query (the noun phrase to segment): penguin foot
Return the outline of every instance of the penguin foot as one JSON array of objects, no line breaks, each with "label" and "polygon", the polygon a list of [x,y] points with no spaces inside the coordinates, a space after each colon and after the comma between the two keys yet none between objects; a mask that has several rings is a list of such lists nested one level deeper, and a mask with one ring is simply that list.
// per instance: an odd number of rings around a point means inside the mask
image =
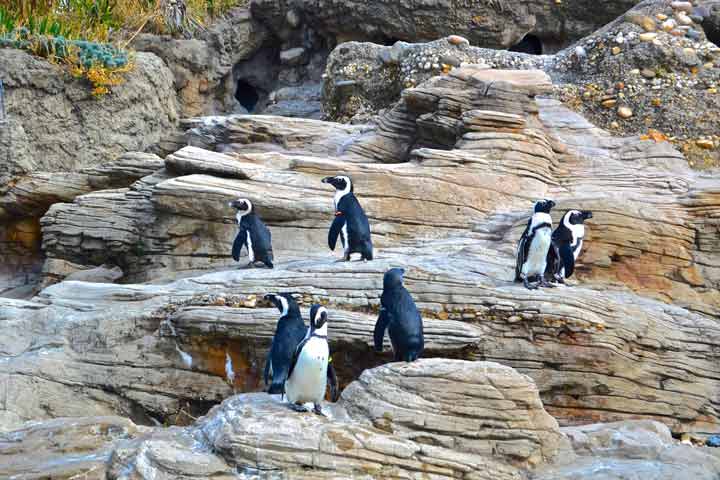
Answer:
[{"label": "penguin foot", "polygon": [[315,403],[314,405],[313,412],[318,415],[321,416],[326,417],[326,416],[323,412],[319,403]]},{"label": "penguin foot", "polygon": [[291,409],[297,412],[306,412],[308,411],[306,407],[305,408],[302,404],[296,403],[291,403],[289,405]]},{"label": "penguin foot", "polygon": [[524,286],[529,290],[539,289],[537,284],[530,284],[527,278],[524,278],[523,281]]},{"label": "penguin foot", "polygon": [[555,288],[558,286],[554,284],[546,281],[544,279],[539,282],[539,286],[541,287],[548,288]]}]

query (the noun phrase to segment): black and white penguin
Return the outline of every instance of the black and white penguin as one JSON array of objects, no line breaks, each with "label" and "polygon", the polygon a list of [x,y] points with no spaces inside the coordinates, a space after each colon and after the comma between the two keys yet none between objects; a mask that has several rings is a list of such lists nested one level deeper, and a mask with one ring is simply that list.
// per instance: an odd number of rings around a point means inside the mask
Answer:
[{"label": "black and white penguin", "polygon": [[310,325],[305,337],[298,346],[293,356],[285,386],[285,393],[291,407],[297,411],[307,411],[302,404],[310,402],[314,404],[314,412],[322,416],[321,402],[325,395],[328,379],[331,378],[331,396],[334,402],[337,398],[337,380],[330,362],[330,355],[327,337],[327,326],[328,314],[325,307],[316,304],[311,307],[310,314]]},{"label": "black and white penguin", "polygon": [[385,273],[383,281],[383,292],[381,298],[381,307],[374,331],[374,345],[376,351],[381,352],[383,348],[383,341],[386,329],[388,330],[394,354],[395,361],[402,361],[411,362],[417,359],[422,353],[424,346],[423,324],[421,316],[410,294],[403,284],[404,269],[398,268],[392,268]]},{"label": "black and white penguin", "polygon": [[373,250],[369,222],[365,213],[353,192],[353,185],[349,177],[345,176],[325,177],[321,182],[331,184],[337,190],[334,196],[335,218],[330,228],[328,239],[329,249],[334,250],[339,235],[344,248],[344,260],[349,262],[351,253],[360,253],[362,260],[373,260]]},{"label": "black and white penguin", "polygon": [[[545,281],[544,276],[547,260],[547,255],[551,245],[552,223],[550,211],[556,204],[551,200],[543,200],[536,202],[534,212],[528,223],[526,228],[522,235],[518,245],[516,263],[515,282],[522,281],[526,288],[533,289],[543,286],[554,286]],[[529,280],[536,277],[540,280],[534,285],[529,284]]]},{"label": "black and white penguin", "polygon": [[271,376],[273,381],[266,392],[270,394],[284,394],[284,385],[288,375],[293,356],[297,347],[305,337],[307,329],[301,315],[299,307],[294,297],[288,293],[265,295],[264,299],[269,301],[276,306],[281,313],[266,361],[264,371],[264,380],[267,385]]},{"label": "black and white penguin", "polygon": [[585,231],[584,221],[593,217],[592,212],[584,210],[569,210],[563,216],[559,225],[552,234],[552,247],[548,252],[545,276],[551,281],[562,283],[573,274],[575,262],[577,261],[582,248]]},{"label": "black and white penguin", "polygon": [[239,261],[241,251],[243,246],[247,247],[250,264],[261,263],[265,265],[269,268],[273,268],[273,256],[271,234],[267,227],[253,210],[253,204],[247,199],[239,199],[229,203],[229,206],[237,210],[236,216],[239,227],[239,230],[232,247],[232,256],[235,261]]}]

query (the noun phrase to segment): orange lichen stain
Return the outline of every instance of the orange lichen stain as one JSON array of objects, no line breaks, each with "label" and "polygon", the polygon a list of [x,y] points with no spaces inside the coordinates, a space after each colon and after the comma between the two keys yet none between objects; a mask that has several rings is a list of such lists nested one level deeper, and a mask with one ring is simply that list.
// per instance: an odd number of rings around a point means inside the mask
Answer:
[{"label": "orange lichen stain", "polygon": [[196,337],[189,346],[184,347],[193,358],[199,370],[206,371],[229,381],[226,369],[227,357],[230,357],[234,376],[233,387],[237,392],[245,392],[258,391],[262,389],[262,369],[264,365],[254,362],[252,358],[260,358],[255,352],[255,346],[237,340]]},{"label": "orange lichen stain", "polygon": [[42,239],[42,234],[39,219],[35,218],[28,218],[13,222],[8,225],[4,236],[6,241],[17,243],[27,250],[39,251]]},{"label": "orange lichen stain", "polygon": [[356,447],[356,442],[350,437],[345,435],[344,431],[336,430],[331,430],[327,432],[327,436],[336,444],[339,449],[343,451],[347,451],[352,449]]}]

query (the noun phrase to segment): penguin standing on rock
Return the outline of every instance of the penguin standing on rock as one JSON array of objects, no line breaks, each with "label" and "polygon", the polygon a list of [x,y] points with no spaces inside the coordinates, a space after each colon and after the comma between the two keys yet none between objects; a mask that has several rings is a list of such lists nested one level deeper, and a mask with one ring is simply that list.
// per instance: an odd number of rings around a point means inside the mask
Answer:
[{"label": "penguin standing on rock", "polygon": [[383,341],[386,329],[388,330],[392,345],[395,361],[401,361],[412,362],[420,356],[424,347],[423,324],[420,314],[410,294],[403,284],[404,269],[398,268],[392,268],[385,273],[383,281],[383,292],[381,298],[381,307],[374,331],[374,345],[376,351],[381,352],[383,348]]},{"label": "penguin standing on rock", "polygon": [[327,322],[328,314],[325,307],[316,304],[311,307],[310,314],[310,326],[305,337],[296,349],[291,362],[288,377],[285,383],[285,392],[291,407],[297,411],[306,411],[304,403],[312,402],[314,406],[314,412],[319,415],[324,415],[321,409],[321,402],[325,395],[328,377],[330,377],[331,398],[334,402],[338,398],[337,381],[330,363],[330,355],[327,337]]},{"label": "penguin standing on rock", "polygon": [[[537,201],[534,207],[534,212],[528,223],[526,228],[522,235],[518,246],[516,262],[515,282],[522,282],[527,289],[535,289],[539,286],[548,287],[555,286],[546,282],[544,278],[548,252],[551,246],[552,220],[549,212],[556,204],[551,200]],[[534,277],[540,280],[532,286],[528,281]]]},{"label": "penguin standing on rock", "polygon": [[304,338],[307,330],[301,315],[299,307],[294,297],[288,293],[265,295],[264,299],[269,301],[278,308],[281,313],[266,361],[264,371],[264,379],[266,386],[272,376],[272,382],[266,393],[271,394],[284,394],[284,385],[287,378],[294,353],[297,347]]},{"label": "penguin standing on rock", "polygon": [[257,263],[263,264],[269,268],[273,268],[273,255],[271,238],[271,234],[267,227],[253,210],[253,204],[247,199],[239,199],[229,203],[229,206],[237,210],[236,216],[239,226],[239,230],[232,247],[232,256],[235,261],[239,261],[241,251],[243,246],[247,246],[248,256],[250,262],[249,266],[253,266]]},{"label": "penguin standing on rock", "polygon": [[330,184],[335,187],[336,191],[334,198],[335,218],[330,228],[328,239],[329,249],[334,250],[339,235],[344,248],[344,260],[349,262],[351,253],[360,253],[362,260],[373,260],[373,252],[369,222],[363,210],[353,192],[353,185],[349,177],[345,176],[325,177],[321,182]]},{"label": "penguin standing on rock", "polygon": [[552,281],[562,283],[573,274],[575,262],[577,261],[582,248],[585,231],[584,221],[593,217],[592,212],[588,211],[572,210],[568,210],[563,216],[559,226],[555,230],[552,235],[552,246],[549,250],[547,258],[547,264],[545,275]]}]

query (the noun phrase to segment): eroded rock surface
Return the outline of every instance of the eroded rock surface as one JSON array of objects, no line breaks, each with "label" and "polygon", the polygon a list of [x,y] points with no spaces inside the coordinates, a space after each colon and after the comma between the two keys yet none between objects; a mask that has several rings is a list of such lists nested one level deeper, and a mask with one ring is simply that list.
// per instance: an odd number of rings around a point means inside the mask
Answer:
[{"label": "eroded rock surface", "polygon": [[473,44],[491,48],[509,48],[520,42],[528,34],[532,34],[551,51],[590,32],[615,18],[638,2],[631,0],[615,0],[603,3],[602,7],[592,2],[558,3],[554,2],[493,0],[485,2],[440,1],[434,2],[333,0],[318,4],[308,1],[297,2],[266,0],[254,0],[252,4],[253,15],[270,26],[281,38],[289,36],[294,30],[308,26],[323,34],[337,39],[337,43],[349,40],[366,40],[384,42],[394,39],[414,42],[427,41],[451,34],[465,35]]}]

